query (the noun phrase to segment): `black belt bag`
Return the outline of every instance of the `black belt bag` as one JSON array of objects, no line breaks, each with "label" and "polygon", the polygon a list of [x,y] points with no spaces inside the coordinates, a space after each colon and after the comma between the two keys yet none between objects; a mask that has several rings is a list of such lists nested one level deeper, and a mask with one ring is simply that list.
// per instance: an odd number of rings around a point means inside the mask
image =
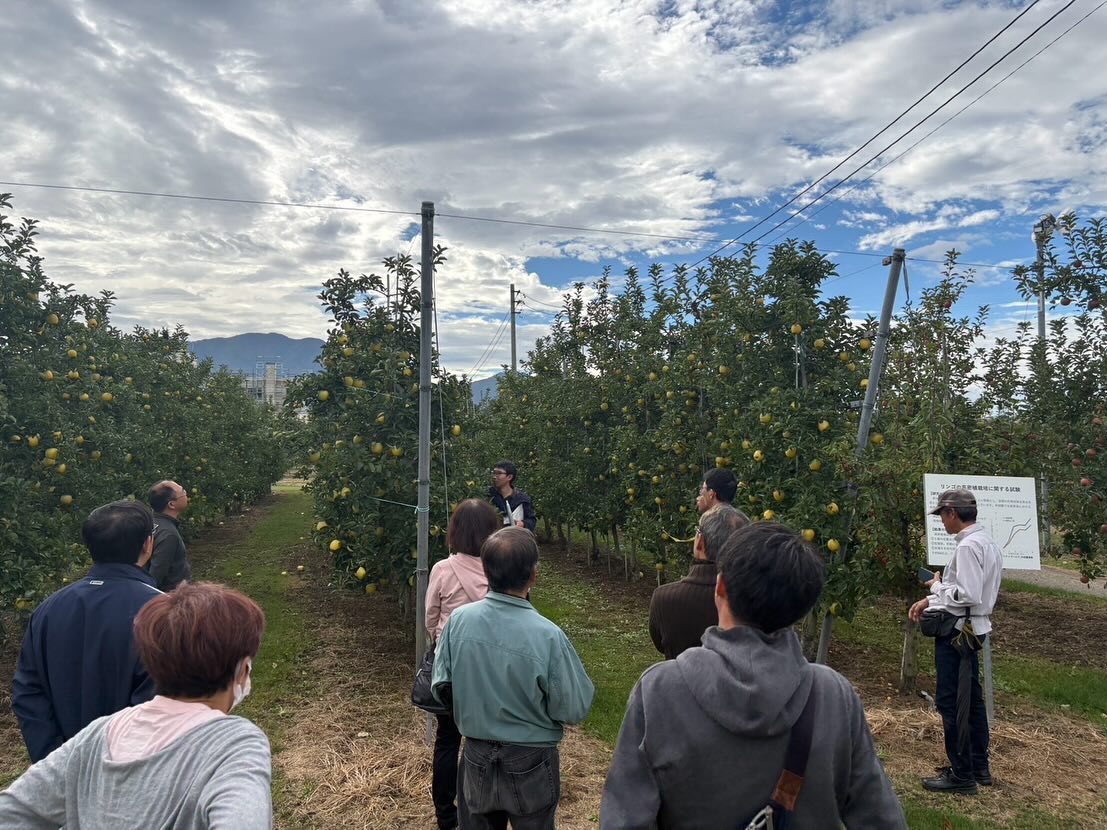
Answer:
[{"label": "black belt bag", "polygon": [[961,616],[953,614],[946,610],[937,608],[933,609],[928,608],[922,614],[919,625],[921,633],[925,636],[934,638],[951,636],[956,629],[956,624],[959,619],[964,619],[967,623],[969,619],[968,609],[965,615]]}]

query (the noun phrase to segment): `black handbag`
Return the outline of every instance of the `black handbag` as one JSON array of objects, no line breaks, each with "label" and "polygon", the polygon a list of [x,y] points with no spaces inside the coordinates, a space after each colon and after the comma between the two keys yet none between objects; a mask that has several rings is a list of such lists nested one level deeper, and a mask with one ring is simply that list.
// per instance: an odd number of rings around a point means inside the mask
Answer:
[{"label": "black handbag", "polygon": [[922,614],[919,625],[921,633],[925,636],[934,638],[947,637],[953,634],[956,624],[960,617],[944,609],[937,608],[933,609],[927,608]]},{"label": "black handbag", "polygon": [[411,693],[411,701],[414,706],[430,714],[437,715],[449,715],[453,711],[450,706],[441,702],[433,696],[431,682],[433,673],[434,653],[434,646],[430,646],[425,653],[422,661],[415,675]]}]

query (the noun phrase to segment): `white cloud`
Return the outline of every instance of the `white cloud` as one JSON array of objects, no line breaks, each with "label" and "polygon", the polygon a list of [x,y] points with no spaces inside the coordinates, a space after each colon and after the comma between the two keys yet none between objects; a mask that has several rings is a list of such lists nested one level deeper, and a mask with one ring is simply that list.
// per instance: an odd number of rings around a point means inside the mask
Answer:
[{"label": "white cloud", "polygon": [[[83,0],[27,4],[0,28],[0,101],[6,117],[0,160],[2,178],[417,212],[426,198],[442,213],[681,236],[725,236],[723,225],[753,222],[777,196],[819,176],[1012,17],[1008,4],[846,0],[793,9],[759,0],[661,3],[657,0],[447,0],[436,4],[349,0],[303,8],[290,2],[189,3]],[[121,320],[161,325],[182,321],[197,337],[276,328],[292,336],[321,335],[326,323],[312,295],[337,269],[380,270],[380,257],[419,248],[410,238],[418,217],[19,190],[17,212],[43,218],[42,248],[48,273],[85,291],[115,290]],[[1035,210],[1107,205],[1107,105],[1101,69],[1101,25],[1093,18],[942,131],[841,202],[849,210],[829,227],[858,229],[863,249],[884,249],[940,234],[959,244],[986,247],[990,227]],[[491,336],[512,281],[537,300],[559,304],[552,276],[527,265],[535,257],[582,261],[590,273],[637,256],[699,258],[703,244],[438,218],[435,232],[451,249],[439,282],[441,311],[450,321],[448,366],[459,369]],[[1013,33],[982,56],[990,60],[1013,41]],[[543,327],[527,324],[530,343]]]}]

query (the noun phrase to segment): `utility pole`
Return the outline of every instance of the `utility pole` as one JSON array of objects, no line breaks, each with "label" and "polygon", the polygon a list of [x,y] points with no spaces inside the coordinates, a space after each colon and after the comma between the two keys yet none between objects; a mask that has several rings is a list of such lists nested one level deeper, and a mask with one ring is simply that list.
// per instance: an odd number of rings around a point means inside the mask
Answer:
[{"label": "utility pole", "polygon": [[423,613],[428,584],[429,562],[430,459],[432,326],[434,297],[433,292],[434,243],[433,234],[434,203],[425,200],[422,204],[422,251],[420,301],[421,307],[419,367],[417,523],[417,553],[415,617],[416,668],[420,665],[427,647]]},{"label": "utility pole", "polygon": [[[1043,215],[1033,228],[1033,239],[1036,249],[1036,268],[1038,279],[1038,335],[1044,369],[1048,368],[1048,343],[1046,337],[1046,310],[1045,249],[1051,235],[1057,226],[1057,221],[1053,214],[1048,213]],[[1044,520],[1044,547],[1048,554],[1051,548],[1051,524],[1049,508],[1049,480],[1042,475],[1041,484],[1041,503],[1039,511]]]},{"label": "utility pole", "polygon": [[[858,457],[862,456],[869,441],[869,434],[890,333],[890,325],[898,289],[898,284],[905,259],[905,248],[895,248],[891,257],[884,259],[884,264],[890,266],[876,340],[874,345],[865,397],[862,404],[858,428],[857,446],[855,452]],[[816,659],[816,663],[826,664],[832,632],[833,618],[826,612],[823,619]]]},{"label": "utility pole", "polygon": [[510,332],[511,354],[511,371],[514,372],[517,368],[517,351],[516,328],[516,312],[517,304],[515,286],[513,282],[510,286],[510,302],[509,306],[510,310]]}]

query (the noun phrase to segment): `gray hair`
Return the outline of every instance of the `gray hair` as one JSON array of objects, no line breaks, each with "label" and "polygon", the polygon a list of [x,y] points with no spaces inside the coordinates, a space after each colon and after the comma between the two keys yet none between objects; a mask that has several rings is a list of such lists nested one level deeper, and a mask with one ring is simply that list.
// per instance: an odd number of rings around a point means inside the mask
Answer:
[{"label": "gray hair", "polygon": [[704,554],[709,561],[714,562],[718,553],[726,541],[733,533],[750,524],[750,520],[747,515],[728,504],[721,503],[700,516],[698,523],[698,532],[703,536],[704,544]]}]

